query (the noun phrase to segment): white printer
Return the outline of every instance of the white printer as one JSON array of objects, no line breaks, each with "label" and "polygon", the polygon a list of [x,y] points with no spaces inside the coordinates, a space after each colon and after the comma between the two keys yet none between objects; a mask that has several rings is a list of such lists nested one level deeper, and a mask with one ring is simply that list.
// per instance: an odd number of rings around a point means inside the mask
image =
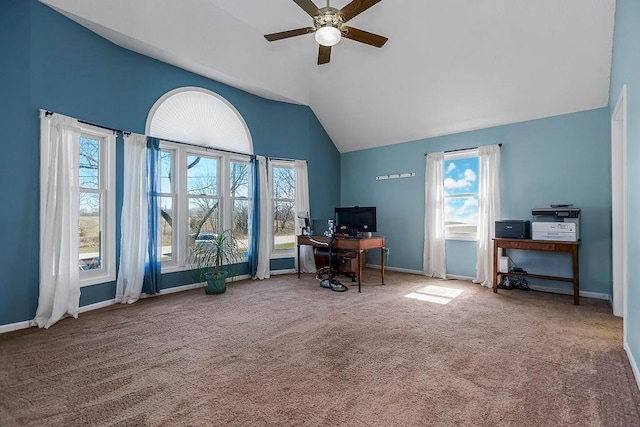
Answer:
[{"label": "white printer", "polygon": [[580,239],[579,233],[580,209],[576,208],[569,204],[554,204],[547,208],[536,208],[531,211],[534,218],[534,222],[532,222],[532,239],[537,240],[576,241]]},{"label": "white printer", "polygon": [[532,222],[532,240],[538,240],[573,241],[577,241],[577,229],[576,224],[567,222]]}]

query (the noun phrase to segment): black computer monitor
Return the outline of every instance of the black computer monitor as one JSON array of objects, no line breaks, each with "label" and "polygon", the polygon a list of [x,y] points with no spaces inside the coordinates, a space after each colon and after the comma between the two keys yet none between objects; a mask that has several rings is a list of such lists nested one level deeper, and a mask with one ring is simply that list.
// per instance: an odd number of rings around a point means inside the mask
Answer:
[{"label": "black computer monitor", "polygon": [[362,207],[356,206],[354,207],[335,207],[335,228],[337,233],[344,233],[354,237],[360,232],[377,232],[376,207]]}]

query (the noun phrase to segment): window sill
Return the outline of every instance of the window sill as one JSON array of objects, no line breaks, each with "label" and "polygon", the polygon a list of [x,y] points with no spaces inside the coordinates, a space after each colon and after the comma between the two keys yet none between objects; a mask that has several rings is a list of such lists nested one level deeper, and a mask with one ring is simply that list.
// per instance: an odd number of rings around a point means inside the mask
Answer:
[{"label": "window sill", "polygon": [[85,278],[79,280],[79,285],[81,288],[105,283],[114,282],[116,278],[115,274],[104,274],[106,275],[94,276]]},{"label": "window sill", "polygon": [[449,235],[445,236],[445,240],[460,241],[472,241],[477,242],[478,240],[476,235],[465,235],[459,234],[461,235]]},{"label": "window sill", "polygon": [[286,252],[280,252],[271,254],[270,259],[275,259],[294,258],[295,256],[295,252],[293,251],[288,251]]}]

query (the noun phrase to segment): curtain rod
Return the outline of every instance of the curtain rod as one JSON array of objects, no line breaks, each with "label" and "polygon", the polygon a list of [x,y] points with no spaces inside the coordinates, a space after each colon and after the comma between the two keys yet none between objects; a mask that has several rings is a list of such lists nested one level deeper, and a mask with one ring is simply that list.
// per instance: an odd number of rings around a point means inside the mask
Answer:
[{"label": "curtain rod", "polygon": [[[158,137],[158,139],[164,141],[176,144],[185,145],[197,148],[208,150],[218,151],[233,154],[245,156],[254,157],[255,155],[229,150],[206,146],[191,143],[180,141],[172,140],[165,138]],[[93,126],[112,131],[116,133],[121,133],[124,135],[129,135],[132,133],[129,131],[124,131],[101,125],[77,119],[76,120],[81,123]],[[296,159],[283,158],[273,157],[267,157],[271,160],[290,161],[295,161]],[[49,116],[55,114],[51,110],[46,110],[44,115]],[[308,163],[305,159],[304,161]]]},{"label": "curtain rod", "polygon": [[[132,133],[129,131],[125,131],[101,125],[78,119],[76,119],[78,123],[80,123],[92,126],[101,128],[107,130],[109,130],[115,133],[121,133],[124,135],[129,135]],[[45,116],[50,116],[54,114],[55,113],[49,110],[45,110]]]},{"label": "curtain rod", "polygon": [[[292,159],[288,158],[270,157],[266,157],[270,160],[283,161],[291,161],[302,160],[300,159]],[[308,163],[308,160],[305,159],[304,161],[307,163]]]},{"label": "curtain rod", "polygon": [[[472,147],[459,149],[456,149],[444,151],[444,153],[449,153],[461,151],[472,150],[480,148],[477,145],[476,147]],[[502,147],[502,143],[499,143],[498,146],[501,147]],[[425,153],[425,156],[429,154],[430,153]]]},{"label": "curtain rod", "polygon": [[233,151],[214,147],[200,145],[186,142],[167,139],[168,138],[157,137],[159,140],[167,142],[176,144],[189,146],[202,149],[209,150],[224,152],[226,153],[239,155],[252,157],[255,155],[250,154]]}]

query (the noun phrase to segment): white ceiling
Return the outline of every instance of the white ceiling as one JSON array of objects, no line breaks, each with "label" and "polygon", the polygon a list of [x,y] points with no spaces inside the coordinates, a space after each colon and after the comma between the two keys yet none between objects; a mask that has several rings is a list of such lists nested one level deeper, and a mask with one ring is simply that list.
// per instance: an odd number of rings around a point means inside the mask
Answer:
[{"label": "white ceiling", "polygon": [[[332,49],[331,63],[320,66],[316,65],[318,47],[311,34],[269,43],[262,35],[312,25],[312,19],[291,0],[41,0],[72,19],[119,45],[267,98],[302,104],[310,106],[340,151],[345,152],[607,106],[612,48],[615,0],[384,0],[350,21],[348,25],[388,37],[390,41],[381,49],[345,39]],[[341,9],[349,0],[333,0],[330,5]],[[324,0],[314,0],[319,7],[326,6]]]}]

